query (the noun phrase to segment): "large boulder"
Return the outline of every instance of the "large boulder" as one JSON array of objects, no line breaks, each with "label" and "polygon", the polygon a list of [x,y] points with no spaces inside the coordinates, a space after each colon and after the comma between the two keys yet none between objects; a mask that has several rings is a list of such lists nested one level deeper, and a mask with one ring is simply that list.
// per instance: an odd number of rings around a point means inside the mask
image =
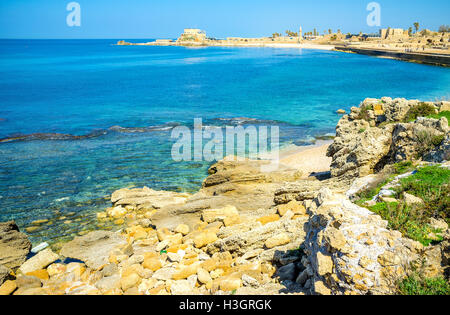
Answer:
[{"label": "large boulder", "polygon": [[44,269],[52,263],[59,259],[59,255],[55,254],[50,248],[48,248],[42,251],[41,251],[37,254],[25,262],[18,270],[24,274],[27,274],[35,271]]},{"label": "large boulder", "polygon": [[447,118],[438,119],[419,117],[414,121],[410,121],[413,114],[417,115],[418,108],[425,107],[432,113],[437,112],[438,104],[420,102],[416,100],[382,98],[381,100],[367,99],[358,107],[353,107],[351,113],[342,117],[336,128],[336,136],[333,143],[328,147],[327,156],[332,157],[331,170],[332,176],[336,177],[344,175],[351,178],[362,177],[378,171],[386,165],[403,161],[420,159],[425,156],[430,160],[436,160],[440,162],[450,156],[448,141],[449,128]]},{"label": "large boulder", "polygon": [[106,231],[95,231],[86,235],[76,238],[70,242],[66,243],[61,249],[60,254],[65,257],[77,259],[82,261],[89,267],[93,269],[97,269],[107,264],[110,252],[114,249],[127,244],[127,243],[124,237],[117,233]]},{"label": "large boulder", "polygon": [[306,226],[305,254],[304,267],[310,271],[311,294],[396,294],[396,283],[408,274],[408,266],[414,263],[426,261],[422,271],[426,276],[434,277],[443,273],[441,266],[441,254],[444,250],[437,246],[430,246],[425,248],[418,242],[402,237],[401,232],[387,229],[388,222],[365,208],[360,207],[353,203],[343,194],[337,194],[324,187],[308,209],[311,216]]},{"label": "large boulder", "polygon": [[27,256],[30,252],[32,245],[27,236],[23,233],[19,232],[19,228],[14,221],[9,221],[0,223],[0,264],[7,268],[15,269],[21,266],[25,261]]}]

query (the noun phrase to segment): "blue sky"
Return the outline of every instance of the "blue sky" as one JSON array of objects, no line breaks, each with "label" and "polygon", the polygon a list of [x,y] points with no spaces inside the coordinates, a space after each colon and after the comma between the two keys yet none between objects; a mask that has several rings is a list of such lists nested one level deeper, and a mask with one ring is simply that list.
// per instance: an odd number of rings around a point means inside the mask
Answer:
[{"label": "blue sky", "polygon": [[[311,31],[315,28],[321,32],[330,28],[334,30],[340,29],[344,32],[358,33],[360,31],[371,33],[378,31],[379,27],[369,27],[366,22],[367,15],[366,6],[372,0],[315,0],[311,1],[297,0],[134,0],[75,0],[81,5],[81,27],[69,27],[66,23],[66,17],[69,13],[66,9],[67,4],[73,0],[0,0],[0,38],[115,38],[119,39],[146,38],[176,38],[184,28],[193,27],[206,30],[208,35],[219,38],[230,36],[266,36],[276,32],[283,32],[288,29],[297,31],[301,24],[304,31]],[[436,29],[443,24],[450,24],[450,0],[377,0],[381,7],[381,27],[398,27],[407,28],[417,20],[423,28]]]}]

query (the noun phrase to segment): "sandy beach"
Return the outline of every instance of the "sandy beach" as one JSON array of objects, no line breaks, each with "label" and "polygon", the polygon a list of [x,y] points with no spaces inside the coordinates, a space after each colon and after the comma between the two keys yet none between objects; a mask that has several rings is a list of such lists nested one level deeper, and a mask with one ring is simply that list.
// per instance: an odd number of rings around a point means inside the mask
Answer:
[{"label": "sandy beach", "polygon": [[311,173],[316,172],[316,173],[325,172],[329,171],[332,158],[326,156],[327,150],[332,141],[320,141],[315,145],[303,147],[287,148],[280,153],[280,165],[301,170],[304,174],[304,177],[308,177]]}]

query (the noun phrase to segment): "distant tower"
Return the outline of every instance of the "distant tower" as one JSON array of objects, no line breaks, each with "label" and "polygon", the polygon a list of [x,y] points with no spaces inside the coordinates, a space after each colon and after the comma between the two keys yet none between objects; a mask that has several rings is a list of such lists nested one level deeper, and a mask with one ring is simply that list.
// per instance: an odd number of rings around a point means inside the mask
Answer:
[{"label": "distant tower", "polygon": [[300,25],[299,34],[299,40],[302,40],[303,38],[302,28]]}]

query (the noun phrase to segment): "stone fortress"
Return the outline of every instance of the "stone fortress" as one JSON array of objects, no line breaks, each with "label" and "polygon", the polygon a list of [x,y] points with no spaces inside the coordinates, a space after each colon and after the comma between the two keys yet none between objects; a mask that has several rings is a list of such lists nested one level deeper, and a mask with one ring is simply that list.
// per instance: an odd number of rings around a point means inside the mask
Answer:
[{"label": "stone fortress", "polygon": [[158,39],[154,41],[143,43],[131,43],[121,40],[116,44],[121,46],[132,45],[155,46],[183,46],[187,47],[206,46],[239,47],[288,47],[331,50],[378,56],[421,63],[445,66],[450,66],[450,34],[448,27],[438,32],[425,29],[420,31],[413,32],[411,28],[407,30],[395,28],[380,29],[378,34],[366,34],[362,32],[358,34],[344,33],[339,30],[335,33],[330,29],[320,34],[315,28],[313,32],[303,32],[301,26],[298,32],[285,31],[286,35],[275,33],[268,37],[259,37],[255,38],[245,37],[228,37],[224,39],[209,38],[204,30],[193,28],[187,28],[176,40],[170,39]]}]

